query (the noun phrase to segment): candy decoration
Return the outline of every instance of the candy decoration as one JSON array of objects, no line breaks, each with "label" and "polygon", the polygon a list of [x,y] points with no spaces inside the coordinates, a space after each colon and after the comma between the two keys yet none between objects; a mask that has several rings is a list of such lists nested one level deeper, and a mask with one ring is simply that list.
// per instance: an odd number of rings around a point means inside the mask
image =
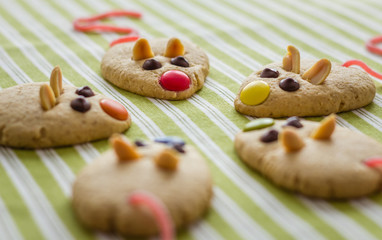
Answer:
[{"label": "candy decoration", "polygon": [[304,126],[301,123],[299,118],[295,116],[294,117],[290,117],[285,121],[287,121],[286,124],[283,125],[283,127],[287,126],[291,126],[297,128],[301,128]]},{"label": "candy decoration", "polygon": [[172,136],[166,136],[162,137],[158,137],[154,139],[155,142],[162,143],[169,145],[179,145],[184,146],[185,144],[184,140],[178,137]]},{"label": "candy decoration", "polygon": [[128,113],[126,109],[123,105],[116,101],[111,99],[103,99],[100,101],[100,105],[104,112],[116,119],[119,120],[123,121],[128,119]]},{"label": "candy decoration", "polygon": [[176,150],[181,153],[185,153],[185,151],[183,147],[185,146],[185,144],[184,140],[178,137],[170,136],[167,136],[163,137],[158,137],[153,140],[156,142],[166,144],[172,147]]},{"label": "candy decoration", "polygon": [[168,40],[167,46],[164,55],[166,57],[173,58],[175,57],[184,55],[185,51],[184,47],[181,41],[177,38],[172,38]]},{"label": "candy decoration", "polygon": [[382,80],[382,74],[380,74],[374,71],[370,68],[363,62],[359,60],[349,60],[342,64],[344,65],[341,66],[348,67],[354,65],[356,65],[360,67],[364,70],[369,74],[374,77],[379,79]]},{"label": "candy decoration", "polygon": [[56,98],[60,96],[62,92],[62,74],[61,70],[59,66],[57,66],[52,70],[50,78],[50,85],[53,91]]},{"label": "candy decoration", "polygon": [[109,25],[98,24],[94,24],[93,22],[107,18],[112,17],[117,17],[124,16],[134,18],[141,18],[142,14],[138,12],[122,10],[116,10],[112,11],[86,18],[80,18],[76,19],[73,23],[74,29],[81,32],[89,32],[96,31],[109,32],[124,33],[128,34],[132,33],[136,35],[134,36],[121,37],[115,40],[110,44],[111,47],[117,44],[125,42],[136,41],[139,37],[136,30],[126,27],[121,27]]},{"label": "candy decoration", "polygon": [[185,67],[189,67],[189,64],[187,60],[182,56],[178,56],[176,57],[171,59],[171,64],[178,66]]},{"label": "candy decoration", "polygon": [[293,72],[297,74],[301,73],[300,72],[300,54],[298,50],[298,49],[291,45],[290,44],[287,48],[287,54],[284,56],[283,61],[283,69],[287,71]]},{"label": "candy decoration", "polygon": [[266,68],[261,72],[260,77],[263,78],[277,78],[279,76],[279,72],[277,70],[268,68]]},{"label": "candy decoration", "polygon": [[333,132],[334,132],[336,123],[336,118],[335,114],[332,114],[322,120],[319,127],[314,130],[311,135],[311,138],[318,140],[322,140],[329,139]]},{"label": "candy decoration", "polygon": [[382,167],[382,157],[371,157],[373,158],[369,158],[364,161],[364,165],[365,164],[369,167],[375,168],[378,167]]},{"label": "candy decoration", "polygon": [[245,125],[243,130],[244,132],[261,129],[264,128],[274,125],[275,122],[274,121],[272,118],[258,118],[260,119],[256,119],[250,122]]},{"label": "candy decoration", "polygon": [[91,104],[82,96],[71,101],[71,105],[70,105],[73,110],[84,113],[85,112],[86,112],[91,109]]},{"label": "candy decoration", "polygon": [[308,81],[313,84],[318,85],[324,82],[331,70],[331,62],[327,59],[321,59],[315,63],[312,67],[305,72],[302,76],[303,79]]},{"label": "candy decoration", "polygon": [[265,143],[268,143],[276,141],[278,138],[279,133],[278,132],[277,130],[272,129],[270,130],[263,135],[261,136],[260,140]]},{"label": "candy decoration", "polygon": [[177,156],[177,152],[176,152],[172,149],[164,149],[163,151],[156,156],[154,160],[158,167],[172,171],[176,169],[179,161],[179,157]]},{"label": "candy decoration", "polygon": [[160,236],[161,240],[174,240],[174,229],[172,221],[167,209],[165,205],[157,198],[151,194],[144,192],[140,191],[138,192],[134,192],[128,196],[127,202],[133,206],[138,206],[142,205],[147,207],[152,213],[154,218],[155,219],[160,230]]},{"label": "candy decoration", "polygon": [[42,84],[40,88],[40,97],[41,105],[44,110],[48,110],[54,107],[56,103],[56,99],[53,91],[49,84]]},{"label": "candy decoration", "polygon": [[137,61],[140,60],[154,57],[154,53],[153,53],[150,45],[147,39],[143,38],[140,38],[135,44],[133,48],[133,60]]},{"label": "candy decoration", "polygon": [[300,86],[299,82],[292,78],[285,78],[280,81],[279,86],[282,90],[290,92],[297,91],[300,87]]},{"label": "candy decoration", "polygon": [[305,146],[305,144],[299,135],[291,128],[284,128],[279,137],[279,140],[281,143],[286,152],[293,152],[297,151],[301,149]]},{"label": "candy decoration", "polygon": [[111,137],[110,142],[114,150],[117,157],[120,162],[125,161],[136,160],[140,158],[140,155],[133,145],[123,139],[123,138],[120,134],[116,134]]},{"label": "candy decoration", "polygon": [[380,43],[382,43],[382,34],[381,36],[377,36],[371,39],[366,43],[366,47],[370,52],[380,55],[382,55],[382,49],[378,48],[376,45]]},{"label": "candy decoration", "polygon": [[145,61],[142,67],[143,69],[148,70],[153,70],[158,69],[162,67],[162,64],[158,61],[154,59],[149,59]]},{"label": "candy decoration", "polygon": [[182,91],[188,89],[190,85],[190,80],[188,76],[183,72],[176,70],[171,70],[166,72],[160,77],[160,81],[159,82],[164,89],[171,91]]},{"label": "candy decoration", "polygon": [[90,97],[95,95],[91,88],[88,86],[83,86],[85,87],[78,88],[75,93],[82,96],[86,97]]},{"label": "candy decoration", "polygon": [[245,86],[241,92],[240,95],[240,99],[244,104],[249,105],[257,105],[265,101],[269,95],[270,91],[270,87],[269,86],[266,82],[262,81],[253,81]]}]

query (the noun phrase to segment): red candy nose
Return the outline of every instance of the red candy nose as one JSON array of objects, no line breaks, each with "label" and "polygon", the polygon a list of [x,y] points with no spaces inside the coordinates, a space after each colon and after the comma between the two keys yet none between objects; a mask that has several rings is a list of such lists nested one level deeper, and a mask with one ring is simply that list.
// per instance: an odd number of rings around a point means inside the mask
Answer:
[{"label": "red candy nose", "polygon": [[182,91],[188,89],[190,84],[190,80],[188,76],[184,72],[176,70],[172,70],[165,72],[160,78],[160,83],[163,88],[167,90],[174,91]]}]

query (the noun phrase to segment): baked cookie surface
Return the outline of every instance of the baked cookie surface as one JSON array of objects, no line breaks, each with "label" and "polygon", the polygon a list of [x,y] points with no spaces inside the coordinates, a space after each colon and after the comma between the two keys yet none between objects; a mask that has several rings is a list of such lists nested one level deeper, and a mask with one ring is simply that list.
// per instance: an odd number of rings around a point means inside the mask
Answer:
[{"label": "baked cookie surface", "polygon": [[149,42],[145,39],[140,39],[135,43],[126,43],[116,45],[108,50],[102,59],[101,68],[102,74],[104,78],[119,87],[126,90],[144,96],[172,100],[179,100],[188,98],[197,91],[202,88],[206,77],[209,71],[209,63],[208,58],[204,51],[193,43],[173,38],[171,39],[156,39]]},{"label": "baked cookie surface", "polygon": [[[131,119],[126,109],[121,104],[102,95],[94,92],[88,87],[79,88],[67,85],[62,85],[62,77],[58,76],[59,81],[49,85],[45,83],[31,83],[14,86],[0,91],[0,135],[0,145],[21,148],[40,148],[61,146],[77,144],[109,137],[114,133],[122,132],[129,128],[131,123]],[[57,98],[53,91],[52,86],[57,89]],[[58,72],[57,67],[53,72]]]},{"label": "baked cookie surface", "polygon": [[367,195],[381,190],[382,180],[382,173],[366,164],[368,160],[376,157],[382,158],[382,144],[367,136],[335,125],[335,116],[330,116],[320,123],[302,120],[293,117],[286,120],[258,119],[248,124],[244,131],[238,133],[235,139],[235,149],[242,160],[252,168],[261,173],[278,186],[310,196],[326,198],[349,198]]},{"label": "baked cookie surface", "polygon": [[[281,63],[272,63],[253,73],[244,81],[234,102],[235,108],[238,112],[248,115],[258,117],[271,117],[273,118],[295,116],[319,116],[356,109],[371,103],[375,95],[376,89],[375,84],[368,74],[357,68],[351,67],[344,67],[336,63],[332,63],[327,59],[315,60],[303,59],[300,63],[298,50],[296,50],[298,55],[295,65],[299,65],[293,70],[289,67],[285,60]],[[286,54],[290,56],[294,54]]]},{"label": "baked cookie surface", "polygon": [[111,140],[115,149],[107,151],[82,170],[73,184],[73,207],[78,218],[86,227],[103,231],[114,232],[131,236],[149,236],[158,233],[158,228],[150,211],[128,204],[127,199],[129,195],[136,191],[145,191],[159,199],[167,209],[176,228],[184,226],[201,217],[209,206],[212,195],[212,179],[206,163],[202,156],[191,146],[185,145],[179,139],[159,142],[139,142],[133,143],[115,138],[118,142]]}]

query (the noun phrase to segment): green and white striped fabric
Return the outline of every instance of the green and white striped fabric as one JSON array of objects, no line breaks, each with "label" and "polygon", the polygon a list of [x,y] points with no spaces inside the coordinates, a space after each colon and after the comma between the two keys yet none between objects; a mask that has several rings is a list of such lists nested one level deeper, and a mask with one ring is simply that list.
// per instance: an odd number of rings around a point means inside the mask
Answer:
[{"label": "green and white striped fabric", "polygon": [[[245,77],[265,64],[280,60],[285,53],[287,45],[292,44],[299,48],[303,57],[328,58],[339,63],[351,59],[360,59],[378,72],[382,72],[382,57],[369,53],[364,46],[365,41],[382,33],[382,2],[378,0],[351,1],[347,0],[195,0],[191,1],[161,0],[132,1],[120,0],[0,0],[0,87],[4,88],[28,82],[47,81],[54,66],[60,65],[64,73],[64,82],[78,86],[88,85],[97,91],[117,100],[127,107],[133,119],[133,125],[127,133],[127,137],[146,139],[164,135],[180,136],[193,145],[207,158],[214,178],[214,197],[208,214],[200,221],[177,234],[179,239],[382,239],[382,194],[346,201],[327,201],[309,198],[279,189],[261,176],[247,168],[238,158],[233,149],[233,140],[235,135],[249,119],[233,110],[233,99]],[[121,237],[97,232],[89,232],[81,227],[73,214],[70,204],[71,184],[78,172],[95,157],[108,148],[108,144],[106,140],[70,147],[31,151],[0,147],[0,239],[121,239]],[[188,100],[180,101],[167,101],[142,97],[117,88],[102,79],[100,72],[100,62],[109,42],[117,38],[117,34],[87,34],[75,32],[72,27],[72,22],[75,18],[88,16],[114,9],[138,10],[144,14],[142,20],[112,19],[113,23],[138,29],[141,35],[148,38],[167,37],[175,36],[193,41],[209,54],[211,69],[204,88]],[[376,80],[377,94],[373,103],[362,109],[339,114],[338,124],[364,133],[382,142],[382,85]]]}]

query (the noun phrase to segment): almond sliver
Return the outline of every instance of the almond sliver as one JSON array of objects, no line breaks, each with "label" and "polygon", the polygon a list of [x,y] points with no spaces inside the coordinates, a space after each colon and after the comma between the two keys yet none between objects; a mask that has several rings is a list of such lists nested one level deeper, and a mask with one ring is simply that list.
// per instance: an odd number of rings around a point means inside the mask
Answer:
[{"label": "almond sliver", "polygon": [[48,110],[54,107],[56,102],[55,96],[51,87],[47,84],[43,84],[40,88],[40,97],[41,105],[44,110]]},{"label": "almond sliver", "polygon": [[331,62],[327,59],[322,59],[318,61],[310,68],[310,69],[305,72],[302,76],[303,79],[308,81],[313,84],[318,85],[324,82],[331,70]]}]

